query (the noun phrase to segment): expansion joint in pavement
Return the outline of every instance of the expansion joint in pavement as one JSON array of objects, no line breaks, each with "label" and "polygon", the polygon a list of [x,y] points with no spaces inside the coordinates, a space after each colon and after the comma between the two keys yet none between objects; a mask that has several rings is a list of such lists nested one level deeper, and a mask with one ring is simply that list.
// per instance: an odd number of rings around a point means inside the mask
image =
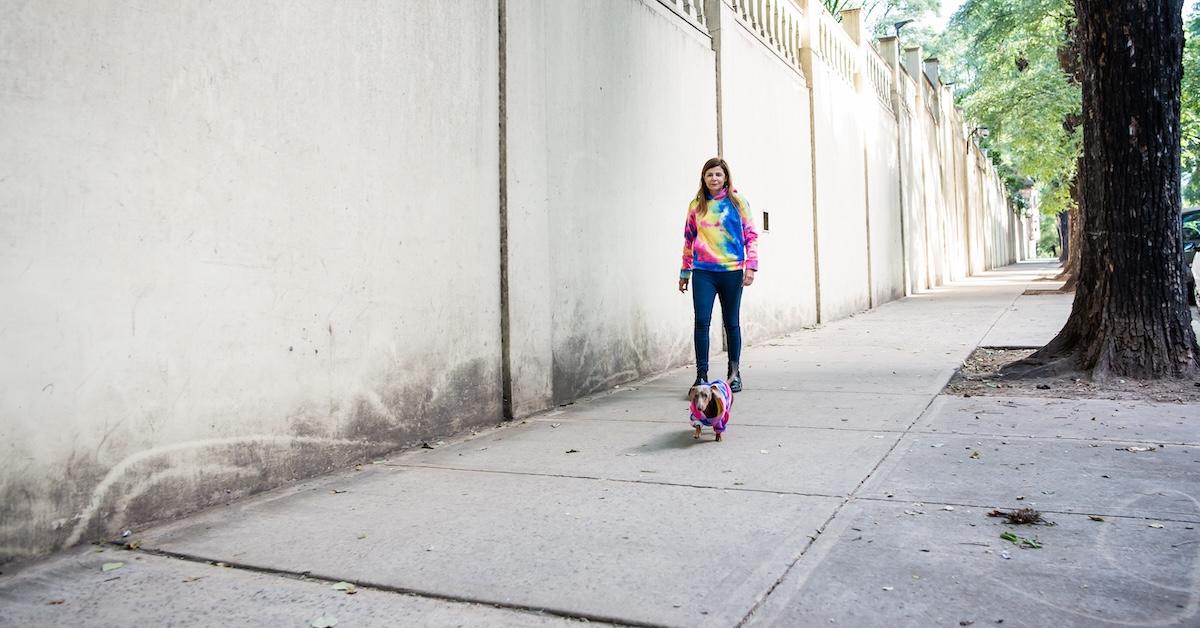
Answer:
[{"label": "expansion joint in pavement", "polygon": [[937,394],[933,394],[913,419],[900,434],[900,438],[896,439],[859,482],[842,500],[833,510],[829,516],[818,528],[816,533],[769,588],[756,602],[737,624],[736,628],[742,628],[753,616],[756,611],[768,600],[771,595],[784,581],[828,527],[837,517],[847,504],[854,500],[857,493],[867,481],[871,479],[883,463],[895,450],[899,445],[905,434],[909,433],[925,414],[936,399]]},{"label": "expansion joint in pavement", "polygon": [[496,470],[420,464],[385,463],[389,467],[412,468],[503,475],[550,478],[648,485],[668,487],[688,488],[713,491],[759,493],[804,497],[843,498],[846,496],[823,493],[775,490],[738,486],[728,487],[671,482],[659,480],[614,478],[595,476],[545,473],[522,471]]},{"label": "expansion joint in pavement", "polygon": [[[143,547],[129,551],[187,562],[222,566],[226,568],[297,580],[331,583],[346,582],[354,584],[356,588],[458,603],[483,605],[526,613],[547,615],[580,622],[601,622],[613,625],[634,628],[666,628],[660,624],[633,621],[596,614],[591,614],[552,608],[531,606],[468,596],[459,596],[413,588],[382,584],[364,580],[350,579],[304,571],[300,572],[201,556],[159,549]],[[111,542],[112,546],[125,547],[121,542]]]},{"label": "expansion joint in pavement", "polygon": [[[1038,509],[1038,513],[1069,516],[1098,516],[1115,519],[1122,519],[1136,521],[1144,521],[1178,523],[1189,525],[1200,525],[1200,519],[1183,519],[1166,516],[1158,516],[1152,517],[1148,516],[1115,514],[1104,512],[1085,512],[1058,510]],[[995,504],[985,504],[948,501],[923,501],[919,503],[928,504],[945,505],[966,508],[995,509]],[[854,500],[879,503],[909,504],[916,502],[911,499],[901,499],[893,497],[856,497]]]},{"label": "expansion joint in pavement", "polygon": [[1079,442],[1093,444],[1115,445],[1133,443],[1159,446],[1164,448],[1168,445],[1176,447],[1200,447],[1200,443],[1184,442],[1171,442],[1163,440],[1149,440],[1139,437],[1123,439],[1087,437],[1031,435],[1021,434],[1017,435],[1011,434],[975,432],[943,431],[933,431],[917,430],[910,433],[929,436],[954,436],[1018,440]]}]

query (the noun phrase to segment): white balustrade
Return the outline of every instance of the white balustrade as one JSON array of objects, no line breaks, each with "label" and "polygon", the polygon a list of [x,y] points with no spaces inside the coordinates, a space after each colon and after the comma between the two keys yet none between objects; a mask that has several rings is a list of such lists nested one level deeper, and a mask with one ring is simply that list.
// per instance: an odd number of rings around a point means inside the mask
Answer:
[{"label": "white balustrade", "polygon": [[867,74],[872,87],[885,108],[891,109],[892,103],[891,92],[892,68],[873,48],[866,46]]},{"label": "white balustrade", "polygon": [[731,8],[735,18],[766,45],[772,48],[784,59],[796,68],[800,68],[801,35],[804,16],[798,4],[793,0],[722,0]]},{"label": "white balustrade", "polygon": [[818,56],[839,75],[850,83],[854,83],[858,67],[858,61],[860,54],[859,47],[829,13],[822,10],[814,18],[818,20],[818,45],[815,51]]},{"label": "white balustrade", "polygon": [[707,20],[703,9],[704,0],[657,0],[661,3],[673,9],[674,11],[690,21],[695,25],[700,27],[707,32]]}]

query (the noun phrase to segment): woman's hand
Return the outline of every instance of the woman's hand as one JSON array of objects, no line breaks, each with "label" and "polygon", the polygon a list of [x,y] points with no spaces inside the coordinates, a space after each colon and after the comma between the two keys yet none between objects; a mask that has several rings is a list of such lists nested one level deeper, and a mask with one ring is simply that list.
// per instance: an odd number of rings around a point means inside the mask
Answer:
[{"label": "woman's hand", "polygon": [[680,278],[678,282],[678,288],[681,293],[686,293],[688,287],[689,279],[687,278]]},{"label": "woman's hand", "polygon": [[753,269],[745,269],[744,272],[743,282],[743,286],[750,286],[754,281],[756,271]]}]

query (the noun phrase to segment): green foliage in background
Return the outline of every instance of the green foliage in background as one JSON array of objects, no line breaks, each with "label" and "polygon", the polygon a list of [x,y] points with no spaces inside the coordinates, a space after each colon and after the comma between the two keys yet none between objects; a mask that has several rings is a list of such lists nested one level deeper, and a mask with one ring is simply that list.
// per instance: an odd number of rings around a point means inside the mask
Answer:
[{"label": "green foliage in background", "polygon": [[1183,190],[1183,206],[1200,206],[1200,5],[1196,5],[1185,23],[1185,45],[1183,62],[1184,72],[1181,89],[1181,162],[1184,181]]},{"label": "green foliage in background", "polygon": [[1069,64],[1074,62],[1067,46],[1074,15],[1071,0],[967,0],[951,18],[950,26],[941,43],[947,80],[955,80],[956,99],[974,125],[988,127],[990,135],[982,141],[1003,176],[1015,182],[1028,178],[1040,190],[1042,212],[1053,214],[1070,207],[1070,189],[1081,148],[1081,88],[1064,69],[1059,52]]},{"label": "green foliage in background", "polygon": [[[825,7],[832,15],[840,20],[840,12],[845,9],[862,8],[865,31],[873,37],[880,37],[894,34],[894,23],[908,19],[917,20],[937,13],[942,0],[822,0]],[[909,30],[905,30],[904,34],[909,36]]]},{"label": "green foliage in background", "polygon": [[1061,246],[1060,237],[1057,228],[1057,216],[1050,214],[1042,213],[1039,220],[1040,232],[1040,236],[1036,246],[1036,253],[1039,258],[1058,258],[1061,252]]}]

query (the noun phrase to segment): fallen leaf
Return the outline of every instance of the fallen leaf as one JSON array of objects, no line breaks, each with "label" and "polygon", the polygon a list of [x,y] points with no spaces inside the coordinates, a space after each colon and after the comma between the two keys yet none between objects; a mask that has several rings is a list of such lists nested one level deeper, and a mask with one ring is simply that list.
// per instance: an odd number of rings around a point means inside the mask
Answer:
[{"label": "fallen leaf", "polygon": [[579,453],[579,450],[575,449],[570,449],[565,452],[565,453],[570,454],[575,453]]},{"label": "fallen leaf", "polygon": [[1000,536],[1001,539],[1011,542],[1023,548],[1040,549],[1042,546],[1036,538],[1028,538],[1017,535],[1010,531],[1005,531]]},{"label": "fallen leaf", "polygon": [[956,509],[952,506],[947,505],[942,507],[942,510],[947,511],[953,511]]},{"label": "fallen leaf", "polygon": [[1149,446],[1131,446],[1127,447],[1116,448],[1116,450],[1121,451],[1127,451],[1133,453],[1139,453],[1155,451],[1157,447]]},{"label": "fallen leaf", "polygon": [[65,603],[65,599],[56,599],[52,600],[48,600],[47,605],[61,605]]},{"label": "fallen leaf", "polygon": [[974,459],[979,459],[981,455],[981,453],[977,450],[973,450],[969,457],[969,458]]},{"label": "fallen leaf", "polygon": [[345,489],[332,489],[334,490],[330,490],[331,494],[338,494],[345,493],[348,491]]},{"label": "fallen leaf", "polygon": [[332,628],[337,625],[337,618],[330,616],[322,616],[312,620],[311,625],[310,623],[311,628]]},{"label": "fallen leaf", "polygon": [[1164,528],[1163,524],[1157,523],[1152,523],[1147,527],[1159,529]]},{"label": "fallen leaf", "polygon": [[1101,522],[1105,521],[1103,517],[1094,515],[1089,515],[1089,519],[1093,521],[1097,521]]},{"label": "fallen leaf", "polygon": [[129,542],[124,545],[124,548],[128,550],[136,550],[140,548],[142,544],[142,540],[138,539],[139,540],[134,540]]},{"label": "fallen leaf", "polygon": [[123,567],[125,563],[121,562],[109,562],[102,565],[102,571],[107,572],[115,570]]},{"label": "fallen leaf", "polygon": [[893,591],[894,589],[894,587],[890,586],[886,586],[882,587],[883,592],[884,591]]},{"label": "fallen leaf", "polygon": [[562,424],[558,423],[553,423],[549,426],[552,428],[556,428],[560,426]]},{"label": "fallen leaf", "polygon": [[331,589],[344,592],[349,595],[357,593],[357,589],[355,585],[351,583],[343,581],[340,581],[331,586]]}]

